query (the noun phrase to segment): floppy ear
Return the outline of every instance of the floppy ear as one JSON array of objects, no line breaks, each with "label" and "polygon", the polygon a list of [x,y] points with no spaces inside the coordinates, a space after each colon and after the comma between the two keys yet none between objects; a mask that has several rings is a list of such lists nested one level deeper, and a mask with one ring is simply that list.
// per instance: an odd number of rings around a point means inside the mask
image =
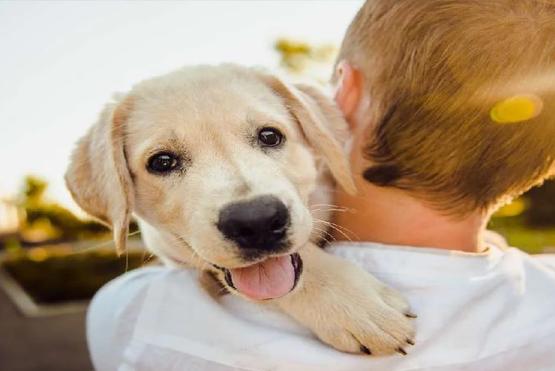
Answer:
[{"label": "floppy ear", "polygon": [[331,100],[314,87],[302,84],[290,85],[272,75],[260,73],[262,80],[277,94],[283,98],[288,108],[299,124],[308,143],[323,157],[333,176],[340,186],[348,193],[356,194],[356,187],[352,175],[349,162],[345,152],[337,138],[345,136],[348,126],[341,113]]},{"label": "floppy ear", "polygon": [[79,142],[71,157],[69,166],[65,176],[66,184],[77,204],[87,212],[112,229],[117,253],[121,254],[125,251],[131,212],[133,204],[133,187],[124,152],[124,140],[126,123],[131,107],[131,99],[127,98],[122,103],[112,103],[107,105],[101,114],[99,120]]}]

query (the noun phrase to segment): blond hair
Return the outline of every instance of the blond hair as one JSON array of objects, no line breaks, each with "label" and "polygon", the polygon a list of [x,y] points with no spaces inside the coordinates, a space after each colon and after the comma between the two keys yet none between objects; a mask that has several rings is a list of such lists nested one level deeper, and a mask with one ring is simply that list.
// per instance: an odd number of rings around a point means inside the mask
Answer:
[{"label": "blond hair", "polygon": [[[489,210],[540,183],[554,172],[555,149],[555,4],[552,0],[368,0],[360,10],[347,31],[338,60],[346,60],[363,72],[366,91],[371,101],[370,115],[375,127],[364,153],[372,164],[363,175],[367,180],[377,185],[408,190],[450,213],[461,214],[478,209]],[[534,97],[529,99],[538,112],[515,123],[497,123],[491,111],[500,102],[509,101],[514,96]]]}]

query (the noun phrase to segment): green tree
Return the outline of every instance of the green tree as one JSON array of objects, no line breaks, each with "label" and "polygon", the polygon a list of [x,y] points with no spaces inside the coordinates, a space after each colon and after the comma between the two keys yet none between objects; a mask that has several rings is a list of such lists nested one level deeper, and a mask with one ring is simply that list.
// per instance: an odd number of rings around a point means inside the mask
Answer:
[{"label": "green tree", "polygon": [[25,218],[22,228],[21,235],[24,240],[42,240],[67,240],[93,238],[100,235],[104,235],[109,231],[106,227],[94,221],[88,220],[82,220],[65,208],[57,203],[48,201],[45,196],[48,185],[46,181],[38,177],[30,175],[25,178],[21,194],[20,205],[24,212]]}]

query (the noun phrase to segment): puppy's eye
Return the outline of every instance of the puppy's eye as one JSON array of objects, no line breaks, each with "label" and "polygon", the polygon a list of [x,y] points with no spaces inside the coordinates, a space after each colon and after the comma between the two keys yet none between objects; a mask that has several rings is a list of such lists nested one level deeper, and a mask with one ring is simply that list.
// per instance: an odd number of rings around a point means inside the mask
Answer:
[{"label": "puppy's eye", "polygon": [[162,174],[166,174],[179,168],[181,164],[180,160],[178,156],[172,153],[168,152],[162,152],[154,155],[150,157],[147,163],[147,168],[151,173]]},{"label": "puppy's eye", "polygon": [[277,147],[283,142],[284,138],[283,134],[279,130],[275,128],[269,127],[265,127],[260,130],[258,134],[258,140],[260,144],[265,147]]}]

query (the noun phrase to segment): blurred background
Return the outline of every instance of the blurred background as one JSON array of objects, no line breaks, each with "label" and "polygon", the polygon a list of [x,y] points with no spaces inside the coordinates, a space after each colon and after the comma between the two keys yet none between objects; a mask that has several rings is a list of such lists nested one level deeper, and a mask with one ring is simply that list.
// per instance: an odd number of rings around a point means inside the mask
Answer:
[{"label": "blurred background", "polygon": [[[119,259],[114,253],[109,232],[102,226],[88,219],[72,201],[64,185],[63,176],[73,144],[95,120],[101,108],[115,92],[124,92],[140,80],[189,64],[233,62],[249,65],[259,65],[298,77],[323,82],[328,78],[337,48],[347,26],[363,1],[258,1],[119,2],[0,2],[0,134],[0,335],[0,370],[91,370],[84,338],[84,315],[88,300],[106,282],[124,272],[149,263],[151,256],[142,249],[139,232],[133,226],[129,253]],[[489,226],[508,239],[509,243],[531,253],[555,252],[555,182],[547,182],[499,211]]]}]

